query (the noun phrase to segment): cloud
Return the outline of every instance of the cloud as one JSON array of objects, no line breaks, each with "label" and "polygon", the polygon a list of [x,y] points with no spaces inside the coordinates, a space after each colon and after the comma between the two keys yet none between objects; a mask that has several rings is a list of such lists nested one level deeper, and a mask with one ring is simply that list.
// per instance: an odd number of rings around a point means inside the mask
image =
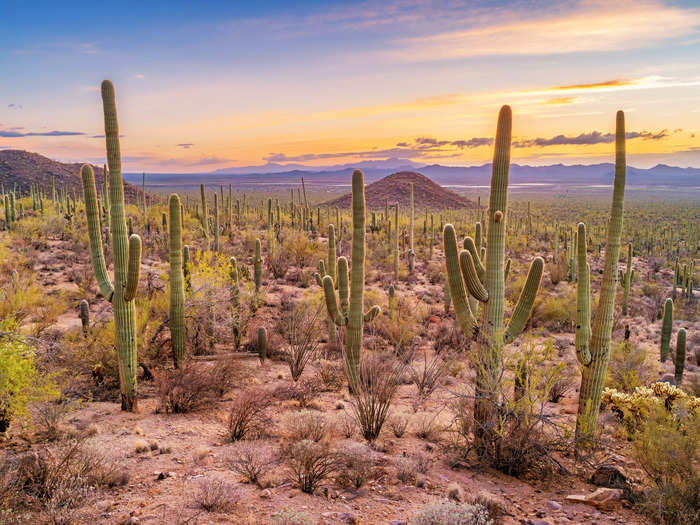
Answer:
[{"label": "cloud", "polygon": [[20,104],[15,103],[11,103],[6,106],[10,109],[19,110],[23,109],[23,106]]},{"label": "cloud", "polygon": [[[565,145],[589,145],[611,143],[615,141],[615,134],[611,133],[602,133],[599,131],[595,131],[588,133],[582,133],[576,136],[572,136],[558,135],[551,138],[537,138],[517,140],[512,143],[513,147],[517,148],[554,146]],[[665,129],[655,133],[646,131],[638,132],[626,132],[626,139],[634,139],[641,138],[647,140],[660,140],[669,136],[669,131]]]},{"label": "cloud", "polygon": [[134,79],[141,80],[145,79],[145,75],[140,73],[138,73],[133,76]]},{"label": "cloud", "polygon": [[577,97],[554,97],[556,98],[551,98],[546,101],[546,104],[558,105],[561,104],[573,104]]},{"label": "cloud", "polygon": [[179,143],[181,144],[176,144],[177,147],[180,147],[184,149],[188,149],[195,145],[192,143]]},{"label": "cloud", "polygon": [[[35,136],[56,137],[61,136],[82,136],[86,134],[84,132],[70,131],[61,131],[57,130],[44,132],[21,132],[13,130],[0,130],[0,137],[7,138],[32,137]],[[21,128],[13,128],[16,129],[23,129]]]},{"label": "cloud", "polygon": [[628,0],[619,2],[580,2],[573,6],[555,8],[533,9],[529,3],[520,8],[494,10],[492,15],[480,17],[462,29],[396,40],[394,49],[387,52],[392,59],[408,62],[430,61],[483,56],[550,55],[586,52],[619,51],[646,47],[670,39],[676,40],[693,34],[700,24],[700,10],[669,5],[654,0],[637,2]]},{"label": "cloud", "polygon": [[615,79],[601,82],[585,83],[551,87],[554,90],[581,90],[614,87],[636,85],[640,79],[626,80]]}]

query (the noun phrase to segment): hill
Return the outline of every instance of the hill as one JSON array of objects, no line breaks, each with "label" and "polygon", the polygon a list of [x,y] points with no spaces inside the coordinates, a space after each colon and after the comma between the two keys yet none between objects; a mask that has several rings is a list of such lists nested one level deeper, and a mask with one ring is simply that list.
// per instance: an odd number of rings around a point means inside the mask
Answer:
[{"label": "hill", "polygon": [[[390,175],[366,186],[366,198],[367,206],[371,209],[383,208],[387,199],[390,205],[398,202],[401,208],[410,207],[410,183],[414,183],[414,206],[418,209],[430,208],[434,209],[475,207],[474,203],[449,190],[442,187],[420,173],[408,171],[402,171]],[[326,204],[331,206],[344,207],[349,207],[352,195],[348,194]]]},{"label": "hill", "polygon": [[[57,191],[64,187],[68,193],[79,195],[83,193],[80,171],[82,164],[76,163],[69,164],[56,161],[35,153],[19,150],[0,150],[0,182],[6,190],[15,186],[23,193],[27,193],[31,184],[37,184],[50,192],[53,177]],[[125,182],[125,198],[133,203],[141,192],[139,188]],[[99,188],[103,183],[103,167],[93,166],[96,182]]]}]

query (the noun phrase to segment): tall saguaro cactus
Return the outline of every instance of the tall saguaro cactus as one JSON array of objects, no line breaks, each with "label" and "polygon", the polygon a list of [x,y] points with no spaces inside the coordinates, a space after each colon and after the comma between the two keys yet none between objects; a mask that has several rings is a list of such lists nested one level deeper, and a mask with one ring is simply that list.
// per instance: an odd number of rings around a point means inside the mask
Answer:
[{"label": "tall saguaro cactus", "polygon": [[185,351],[184,301],[185,299],[183,265],[182,232],[180,206],[180,200],[178,194],[171,194],[169,198],[169,218],[170,278],[170,298],[169,313],[172,349],[175,366],[179,368],[183,363]]},{"label": "tall saguaro cactus", "polygon": [[102,295],[112,303],[115,317],[115,340],[118,356],[122,410],[133,411],[137,409],[136,379],[137,357],[134,302],[139,280],[141,252],[141,238],[134,233],[127,238],[127,230],[124,208],[124,192],[121,170],[120,147],[114,88],[110,81],[105,80],[102,84],[106,144],[110,178],[109,189],[111,234],[112,238],[114,265],[114,285],[110,281],[103,252],[96,186],[92,166],[86,165],[82,166],[81,173],[85,199],[92,263]]},{"label": "tall saguaro cactus", "polygon": [[352,259],[350,282],[350,297],[343,297],[343,288],[347,289],[347,261],[343,256],[338,260],[339,291],[341,304],[339,308],[334,288],[335,284],[333,278],[329,275],[323,276],[323,287],[328,314],[338,326],[347,326],[345,339],[346,351],[346,367],[349,386],[351,390],[355,392],[359,374],[359,366],[363,335],[364,322],[368,322],[375,318],[380,312],[379,306],[374,306],[367,312],[363,314],[365,247],[365,223],[366,219],[364,178],[361,170],[354,170],[352,177],[352,212],[353,216]]},{"label": "tall saguaro cactus", "polygon": [[414,235],[414,185],[411,181],[410,186],[410,209],[409,232],[409,246],[408,255],[409,269],[409,273],[413,274],[415,267]]},{"label": "tall saguaro cactus", "polygon": [[[576,336],[577,356],[581,366],[582,373],[576,429],[576,437],[586,439],[596,430],[602,391],[609,361],[615,299],[618,276],[618,265],[621,242],[626,172],[625,131],[624,113],[618,110],[616,118],[616,146],[615,171],[611,212],[608,226],[603,278],[595,319],[592,330],[583,315],[577,314],[577,331]],[[590,296],[588,292],[588,274],[584,280],[579,274],[577,305],[577,312],[588,311],[588,321],[590,321]],[[584,236],[580,234],[582,224],[579,224],[578,247],[578,269],[587,268],[585,261],[586,255],[585,228],[583,228]]]},{"label": "tall saguaro cactus", "polygon": [[[477,244],[468,236],[464,243],[465,248],[459,253],[454,227],[450,224],[444,225],[443,238],[449,288],[457,319],[464,333],[480,342],[482,349],[477,367],[476,392],[474,414],[478,427],[476,431],[482,453],[487,453],[494,444],[495,431],[498,423],[499,387],[498,383],[501,370],[501,355],[504,344],[512,342],[522,331],[530,315],[536,294],[540,284],[544,263],[542,257],[536,257],[531,264],[526,281],[510,321],[504,329],[504,306],[505,274],[504,261],[507,208],[507,198],[511,137],[511,108],[503,105],[499,114],[495,144],[488,215],[487,245],[485,257],[485,268],[481,262]],[[479,323],[467,300],[470,295],[483,304],[482,313],[483,321]]]}]

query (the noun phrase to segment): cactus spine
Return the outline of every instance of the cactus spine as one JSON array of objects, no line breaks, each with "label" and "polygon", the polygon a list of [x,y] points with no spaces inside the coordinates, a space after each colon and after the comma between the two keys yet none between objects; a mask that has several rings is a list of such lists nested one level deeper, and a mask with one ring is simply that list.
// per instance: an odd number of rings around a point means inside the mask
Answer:
[{"label": "cactus spine", "polygon": [[171,337],[171,343],[175,367],[179,368],[184,361],[185,347],[184,298],[185,298],[184,285],[182,235],[182,229],[180,211],[180,200],[177,194],[171,194],[169,198],[169,216],[170,280],[169,284],[170,292],[169,314]]},{"label": "cactus spine", "polygon": [[677,386],[681,384],[683,375],[686,355],[686,332],[684,328],[681,328],[677,335],[677,340],[675,360],[675,370],[674,379]]},{"label": "cactus spine", "polygon": [[112,303],[115,317],[115,340],[118,354],[122,410],[135,411],[137,407],[136,377],[137,359],[134,300],[138,286],[141,252],[141,238],[136,234],[127,238],[124,208],[124,194],[121,170],[119,136],[114,89],[110,81],[105,80],[102,84],[106,143],[110,177],[110,192],[111,232],[114,262],[114,286],[110,281],[104,258],[100,228],[96,186],[92,166],[84,165],[81,171],[86,207],[92,263],[102,295]]},{"label": "cactus spine", "polygon": [[669,351],[673,320],[673,300],[669,298],[665,301],[664,307],[661,333],[660,354],[660,361],[665,362],[667,358]]},{"label": "cactus spine", "polygon": [[367,312],[363,314],[364,284],[365,243],[365,223],[366,219],[364,178],[361,170],[354,170],[352,177],[352,217],[353,225],[352,248],[352,262],[349,300],[342,295],[347,293],[347,260],[342,256],[338,262],[338,284],[340,307],[334,290],[335,285],[333,279],[328,275],[324,276],[323,281],[324,294],[328,313],[337,325],[347,327],[345,339],[346,351],[346,369],[350,390],[354,392],[359,378],[359,366],[362,343],[364,322],[370,321],[380,313],[379,307],[375,305]]},{"label": "cactus spine", "polygon": [[[602,391],[609,361],[615,299],[617,284],[621,235],[622,231],[626,168],[624,112],[618,111],[616,117],[616,146],[615,173],[611,211],[608,227],[603,278],[595,319],[590,337],[585,335],[586,326],[578,328],[585,333],[576,336],[581,348],[577,348],[577,353],[581,366],[582,373],[576,429],[576,438],[585,438],[591,435],[596,429]],[[579,236],[578,241],[583,250],[579,250],[578,258],[585,257],[586,239]],[[581,300],[590,302],[590,296],[583,297],[583,292],[579,290]],[[579,258],[579,267],[583,267]],[[584,279],[579,279],[579,285]]]},{"label": "cactus spine", "polygon": [[[486,267],[482,267],[477,246],[472,238],[465,239],[465,249],[459,253],[453,224],[445,224],[443,235],[447,272],[450,294],[460,326],[465,334],[483,344],[483,348],[477,368],[476,390],[474,413],[478,425],[477,436],[482,453],[490,451],[495,444],[495,427],[498,419],[495,411],[500,402],[498,385],[501,368],[501,354],[504,343],[510,343],[521,333],[530,314],[541,279],[543,268],[542,257],[535,258],[531,264],[526,281],[511,319],[504,331],[504,260],[509,166],[511,137],[511,108],[503,105],[499,114],[494,153],[488,216]],[[469,305],[468,293],[484,304],[482,310],[483,322],[479,328],[476,318]]]}]

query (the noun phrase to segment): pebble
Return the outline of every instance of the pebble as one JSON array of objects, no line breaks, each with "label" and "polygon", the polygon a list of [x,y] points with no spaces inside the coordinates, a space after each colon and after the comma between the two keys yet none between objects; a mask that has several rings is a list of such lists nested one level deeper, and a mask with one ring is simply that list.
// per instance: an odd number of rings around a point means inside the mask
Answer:
[{"label": "pebble", "polygon": [[546,502],[546,504],[547,508],[551,510],[558,511],[562,510],[562,505],[555,501],[551,500],[550,500]]}]

